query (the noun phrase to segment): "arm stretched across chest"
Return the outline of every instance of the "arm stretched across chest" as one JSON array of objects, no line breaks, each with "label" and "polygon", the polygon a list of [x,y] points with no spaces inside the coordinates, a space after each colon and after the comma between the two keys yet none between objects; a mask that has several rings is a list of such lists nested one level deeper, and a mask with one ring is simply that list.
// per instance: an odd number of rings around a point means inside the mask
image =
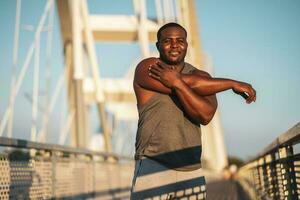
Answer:
[{"label": "arm stretched across chest", "polygon": [[150,58],[144,60],[137,66],[134,81],[134,87],[138,103],[140,106],[150,99],[156,92],[160,93],[169,94],[173,93],[177,96],[185,111],[193,120],[205,125],[212,119],[217,107],[217,100],[215,94],[228,89],[233,89],[234,92],[239,93],[246,92],[248,95],[247,102],[255,101],[255,92],[249,84],[228,79],[219,79],[213,78],[207,73],[196,69],[192,74],[182,74],[175,68],[167,65],[156,58]]}]

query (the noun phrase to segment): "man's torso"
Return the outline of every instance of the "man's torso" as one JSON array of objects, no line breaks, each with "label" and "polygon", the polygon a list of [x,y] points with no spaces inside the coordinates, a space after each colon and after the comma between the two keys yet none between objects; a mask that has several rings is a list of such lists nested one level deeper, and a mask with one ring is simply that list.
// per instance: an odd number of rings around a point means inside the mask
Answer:
[{"label": "man's torso", "polygon": [[[153,92],[154,93],[148,101],[139,107],[139,118],[138,129],[136,139],[136,153],[135,158],[140,159],[143,157],[147,157],[157,161],[171,168],[182,170],[193,170],[201,167],[200,161],[201,153],[201,133],[200,126],[192,122],[185,113],[176,95],[170,95]],[[187,63],[181,72],[186,74],[191,73],[195,68],[188,64]]]}]

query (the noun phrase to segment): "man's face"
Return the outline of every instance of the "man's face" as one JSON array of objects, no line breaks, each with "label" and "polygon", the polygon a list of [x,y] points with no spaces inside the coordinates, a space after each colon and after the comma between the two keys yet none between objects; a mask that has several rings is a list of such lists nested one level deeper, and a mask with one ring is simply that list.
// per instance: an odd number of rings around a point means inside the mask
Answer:
[{"label": "man's face", "polygon": [[188,44],[187,44],[185,31],[179,27],[168,27],[161,32],[161,35],[158,42],[157,43],[157,47],[160,54],[160,58],[165,62],[169,64],[178,64],[185,61],[184,60],[184,59],[186,55]]}]

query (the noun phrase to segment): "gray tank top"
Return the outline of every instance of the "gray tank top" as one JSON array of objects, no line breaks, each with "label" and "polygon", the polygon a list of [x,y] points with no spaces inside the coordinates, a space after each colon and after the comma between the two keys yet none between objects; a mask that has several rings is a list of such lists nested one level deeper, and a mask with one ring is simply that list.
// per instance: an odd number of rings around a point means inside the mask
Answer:
[{"label": "gray tank top", "polygon": [[[193,122],[185,113],[178,99],[175,95],[169,95],[158,93],[151,98],[148,102],[138,109],[139,115],[138,128],[136,138],[136,150],[135,159],[137,160],[146,157],[154,160],[170,168],[182,171],[188,171],[197,169],[201,167],[201,132],[200,125]],[[195,68],[189,64],[186,63],[181,73],[188,74],[192,72]]]}]

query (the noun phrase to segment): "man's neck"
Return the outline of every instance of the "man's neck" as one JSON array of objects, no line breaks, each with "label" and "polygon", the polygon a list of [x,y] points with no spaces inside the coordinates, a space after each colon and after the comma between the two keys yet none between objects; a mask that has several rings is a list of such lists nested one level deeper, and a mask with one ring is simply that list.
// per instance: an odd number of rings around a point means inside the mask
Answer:
[{"label": "man's neck", "polygon": [[185,63],[183,60],[182,62],[175,64],[171,65],[174,66],[176,71],[181,72],[183,70]]},{"label": "man's neck", "polygon": [[185,63],[184,61],[183,61],[179,63],[174,64],[176,63],[170,63],[160,58],[159,59],[168,65],[173,66],[175,67],[176,71],[181,72],[183,70]]}]

